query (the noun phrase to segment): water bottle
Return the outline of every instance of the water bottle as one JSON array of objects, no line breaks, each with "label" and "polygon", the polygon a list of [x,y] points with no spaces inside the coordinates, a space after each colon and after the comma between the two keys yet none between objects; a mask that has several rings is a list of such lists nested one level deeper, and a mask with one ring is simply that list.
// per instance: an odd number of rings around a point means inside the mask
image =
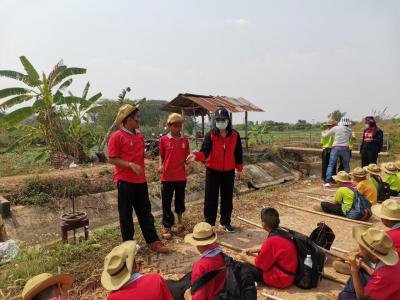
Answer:
[{"label": "water bottle", "polygon": [[309,255],[308,253],[304,261],[304,265],[310,268],[311,270],[312,268],[312,261],[310,253]]},{"label": "water bottle", "polygon": [[313,287],[312,280],[313,282],[312,265],[313,265],[311,255],[309,254],[308,253],[304,261],[304,271],[302,283],[306,288],[311,288]]}]

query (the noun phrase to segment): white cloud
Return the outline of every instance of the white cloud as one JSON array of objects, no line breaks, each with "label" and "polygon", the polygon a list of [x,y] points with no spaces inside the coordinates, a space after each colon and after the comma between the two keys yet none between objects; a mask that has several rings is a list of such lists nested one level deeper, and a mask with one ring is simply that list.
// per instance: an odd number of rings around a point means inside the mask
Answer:
[{"label": "white cloud", "polygon": [[236,26],[240,27],[248,25],[250,22],[248,20],[241,18],[239,19],[237,19],[233,22],[237,25]]}]

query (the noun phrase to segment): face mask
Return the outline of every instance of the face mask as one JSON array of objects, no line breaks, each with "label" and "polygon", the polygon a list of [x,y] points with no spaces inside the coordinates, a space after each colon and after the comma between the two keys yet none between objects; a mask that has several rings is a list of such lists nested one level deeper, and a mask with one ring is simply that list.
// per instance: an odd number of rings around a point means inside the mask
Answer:
[{"label": "face mask", "polygon": [[220,122],[216,122],[216,127],[219,129],[226,129],[226,128],[228,125],[228,121],[227,120]]},{"label": "face mask", "polygon": [[370,127],[369,124],[365,124],[365,128],[369,128]]}]

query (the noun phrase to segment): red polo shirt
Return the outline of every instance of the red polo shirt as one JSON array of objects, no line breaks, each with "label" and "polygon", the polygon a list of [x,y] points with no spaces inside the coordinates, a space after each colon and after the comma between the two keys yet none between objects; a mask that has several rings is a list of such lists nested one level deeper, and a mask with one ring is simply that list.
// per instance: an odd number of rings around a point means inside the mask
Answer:
[{"label": "red polo shirt", "polygon": [[[193,295],[192,296],[192,300],[214,300],[215,298],[223,287],[225,283],[226,273],[224,269],[217,275],[212,279]],[[213,257],[203,257],[199,260],[193,264],[191,282],[193,283],[207,272],[223,267],[225,264],[223,256],[219,254]]]},{"label": "red polo shirt", "polygon": [[[132,133],[123,128],[112,134],[108,144],[108,158],[119,158],[123,160],[135,163],[145,169],[144,158],[144,139],[142,134],[138,131]],[[120,180],[132,183],[142,183],[146,182],[146,176],[136,174],[132,169],[115,166],[114,177],[114,182],[116,183]]]},{"label": "red polo shirt", "polygon": [[174,299],[162,277],[158,274],[148,274],[142,276],[133,282],[123,287],[116,291],[110,293],[107,300],[121,300],[134,299],[157,300],[172,300]]},{"label": "red polo shirt", "polygon": [[390,266],[384,265],[380,262],[377,266],[370,279],[365,287],[364,292],[369,298],[379,300],[391,300],[400,299],[400,263],[394,266]]},{"label": "red polo shirt", "polygon": [[397,229],[392,229],[387,231],[387,233],[392,240],[395,248],[399,255],[400,255],[400,228],[395,228]]},{"label": "red polo shirt", "polygon": [[292,241],[286,238],[279,236],[271,236],[265,240],[259,253],[255,260],[256,266],[263,271],[263,279],[265,284],[277,288],[285,288],[290,286],[294,283],[295,277],[294,275],[289,275],[278,268],[275,263],[279,264],[283,269],[289,272],[295,273],[297,269],[298,264],[296,247]]},{"label": "red polo shirt", "polygon": [[161,174],[160,179],[162,181],[182,181],[186,180],[185,165],[185,161],[190,152],[189,140],[185,137],[181,137],[175,138],[169,134],[162,136],[159,140],[159,153],[163,160],[163,164],[164,172]]}]

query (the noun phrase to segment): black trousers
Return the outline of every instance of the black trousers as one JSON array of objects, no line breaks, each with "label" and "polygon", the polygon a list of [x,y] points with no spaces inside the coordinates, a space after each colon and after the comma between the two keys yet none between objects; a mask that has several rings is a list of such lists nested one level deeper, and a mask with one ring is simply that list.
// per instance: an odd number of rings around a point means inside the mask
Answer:
[{"label": "black trousers", "polygon": [[147,182],[143,183],[131,183],[119,180],[117,185],[118,189],[118,206],[120,225],[121,232],[123,241],[134,239],[133,210],[134,209],[145,240],[148,244],[153,242],[159,240],[154,224],[154,218],[151,212],[151,204],[149,199]]},{"label": "black trousers", "polygon": [[376,164],[377,162],[378,157],[379,153],[379,149],[378,147],[374,145],[369,145],[367,144],[363,146],[360,152],[361,152],[361,161],[362,167],[367,166],[372,163]]},{"label": "black trousers", "polygon": [[218,203],[219,193],[221,194],[220,215],[221,215],[220,222],[221,225],[230,225],[231,221],[231,217],[233,206],[233,191],[235,175],[235,170],[227,171],[218,171],[208,168],[206,170],[205,192],[204,215],[205,221],[211,225],[215,226],[218,208]]},{"label": "black trousers", "polygon": [[163,216],[162,220],[163,226],[167,228],[171,228],[175,224],[174,215],[172,211],[171,206],[174,194],[175,194],[175,202],[174,200],[175,211],[177,214],[181,214],[185,212],[185,193],[186,181],[163,181],[161,187],[162,204]]},{"label": "black trousers", "polygon": [[341,210],[341,205],[335,204],[328,202],[321,202],[321,206],[322,210],[326,213],[340,216],[344,217],[345,216],[343,213],[342,208]]},{"label": "black trousers", "polygon": [[264,283],[263,276],[263,271],[257,267],[253,265],[248,263],[244,263],[243,266],[243,267],[246,271],[247,272],[251,274],[253,279],[255,282],[259,282]]},{"label": "black trousers", "polygon": [[[321,166],[321,178],[325,183],[326,181],[326,173],[330,157],[331,148],[326,148],[324,149],[323,149],[321,157],[322,161]],[[336,165],[335,163],[333,175],[336,175]]]}]

